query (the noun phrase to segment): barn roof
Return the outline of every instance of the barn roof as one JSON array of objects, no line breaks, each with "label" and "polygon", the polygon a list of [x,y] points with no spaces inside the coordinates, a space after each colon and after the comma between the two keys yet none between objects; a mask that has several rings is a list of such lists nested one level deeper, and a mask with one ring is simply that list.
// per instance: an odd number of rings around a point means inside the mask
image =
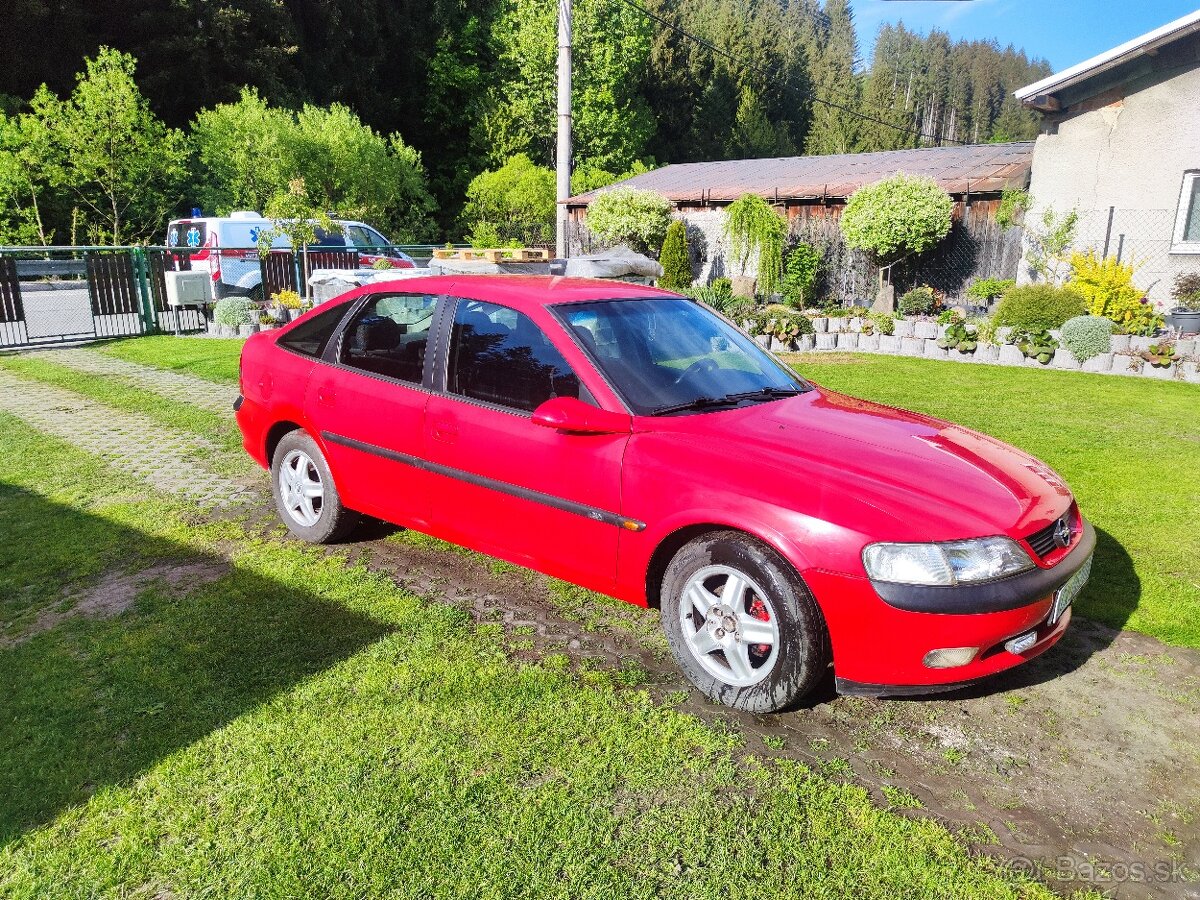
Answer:
[{"label": "barn roof", "polygon": [[[1033,141],[997,144],[952,146],[865,153],[672,164],[619,182],[620,186],[656,191],[675,202],[731,201],[748,192],[768,198],[792,199],[845,198],[859,187],[900,172],[931,177],[950,194],[997,192],[1008,188],[1026,188],[1031,168]],[[584,206],[599,193],[594,191],[572,197],[565,202],[572,206]]]}]

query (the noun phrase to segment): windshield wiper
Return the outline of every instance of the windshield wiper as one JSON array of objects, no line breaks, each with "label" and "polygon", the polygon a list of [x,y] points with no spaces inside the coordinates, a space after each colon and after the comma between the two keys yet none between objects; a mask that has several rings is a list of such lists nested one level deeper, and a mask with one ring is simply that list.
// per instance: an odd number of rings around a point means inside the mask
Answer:
[{"label": "windshield wiper", "polygon": [[736,398],[731,395],[724,397],[702,396],[687,402],[659,407],[650,411],[650,416],[660,416],[682,411],[703,409],[720,406],[733,405],[741,402],[741,398]]},{"label": "windshield wiper", "polygon": [[706,409],[721,406],[733,406],[748,400],[765,400],[797,395],[802,392],[797,388],[765,387],[758,390],[727,394],[721,397],[703,396],[687,402],[656,408],[649,413],[653,416],[660,416],[682,411]]},{"label": "windshield wiper", "polygon": [[797,388],[789,387],[776,387],[768,386],[757,390],[727,394],[723,399],[732,400],[773,399],[797,395],[802,392]]}]

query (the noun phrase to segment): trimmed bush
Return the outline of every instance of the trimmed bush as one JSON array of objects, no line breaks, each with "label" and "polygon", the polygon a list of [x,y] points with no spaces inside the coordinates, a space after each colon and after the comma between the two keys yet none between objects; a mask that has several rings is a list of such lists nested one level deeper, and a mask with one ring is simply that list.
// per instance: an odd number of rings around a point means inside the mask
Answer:
[{"label": "trimmed bush", "polygon": [[692,285],[692,276],[686,236],[686,227],[682,221],[675,219],[668,228],[663,242],[659,261],[663,268],[663,274],[658,280],[658,286],[667,290],[684,291]]},{"label": "trimmed bush", "polygon": [[1082,362],[1109,351],[1111,346],[1112,321],[1104,317],[1085,315],[1070,319],[1062,327],[1062,344],[1078,360]]},{"label": "trimmed bush", "polygon": [[1085,313],[1084,297],[1070,287],[1060,287],[1045,283],[1037,283],[1013,288],[1004,294],[996,310],[995,321],[997,326],[1009,326],[1020,330],[1035,331],[1061,328],[1065,321]]},{"label": "trimmed bush", "polygon": [[899,311],[904,315],[929,315],[935,310],[937,299],[934,290],[928,286],[920,286],[912,289],[901,296],[898,305]]},{"label": "trimmed bush", "polygon": [[654,191],[620,187],[599,193],[589,205],[586,224],[590,231],[602,240],[614,244],[623,243],[640,253],[651,253],[662,245],[671,222],[672,205],[666,198]]},{"label": "trimmed bush", "polygon": [[243,297],[228,297],[220,300],[215,304],[213,316],[215,322],[219,325],[233,327],[251,324],[257,320],[258,309],[255,303]]},{"label": "trimmed bush", "polygon": [[848,247],[869,252],[880,262],[885,264],[908,254],[922,253],[937,245],[951,230],[953,203],[951,197],[930,177],[897,174],[858,189],[850,196],[839,222]]}]

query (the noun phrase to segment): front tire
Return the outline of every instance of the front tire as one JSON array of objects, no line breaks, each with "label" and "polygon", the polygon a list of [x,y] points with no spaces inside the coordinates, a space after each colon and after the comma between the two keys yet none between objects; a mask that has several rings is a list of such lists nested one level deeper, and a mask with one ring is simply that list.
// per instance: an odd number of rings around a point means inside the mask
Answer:
[{"label": "front tire", "polygon": [[827,670],[830,659],[827,631],[820,609],[795,571],[771,549],[741,532],[726,531],[709,533],[685,545],[668,564],[662,587],[662,621],[670,649],[689,681],[710,698],[727,706],[754,713],[777,712],[794,706],[810,692]]},{"label": "front tire", "polygon": [[285,435],[276,447],[272,460],[271,473],[273,493],[277,510],[291,534],[310,543],[322,544],[339,542],[349,535],[360,521],[360,515],[342,504],[327,463],[317,443],[304,431],[296,430]]}]

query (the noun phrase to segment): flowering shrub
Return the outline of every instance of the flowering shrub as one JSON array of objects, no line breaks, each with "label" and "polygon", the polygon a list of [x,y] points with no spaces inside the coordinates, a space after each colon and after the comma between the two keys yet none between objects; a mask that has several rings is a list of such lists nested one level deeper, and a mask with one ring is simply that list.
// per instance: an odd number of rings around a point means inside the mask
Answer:
[{"label": "flowering shrub", "polygon": [[289,309],[300,309],[303,305],[302,299],[296,291],[290,290],[283,290],[276,293],[272,294],[271,298],[276,305],[282,308]]},{"label": "flowering shrub", "polygon": [[1114,322],[1122,331],[1132,334],[1153,334],[1162,327],[1162,319],[1140,289],[1133,285],[1134,267],[1112,258],[1100,259],[1091,250],[1072,254],[1070,262],[1072,271],[1071,286],[1084,297],[1088,313],[1094,316],[1103,316]]}]

